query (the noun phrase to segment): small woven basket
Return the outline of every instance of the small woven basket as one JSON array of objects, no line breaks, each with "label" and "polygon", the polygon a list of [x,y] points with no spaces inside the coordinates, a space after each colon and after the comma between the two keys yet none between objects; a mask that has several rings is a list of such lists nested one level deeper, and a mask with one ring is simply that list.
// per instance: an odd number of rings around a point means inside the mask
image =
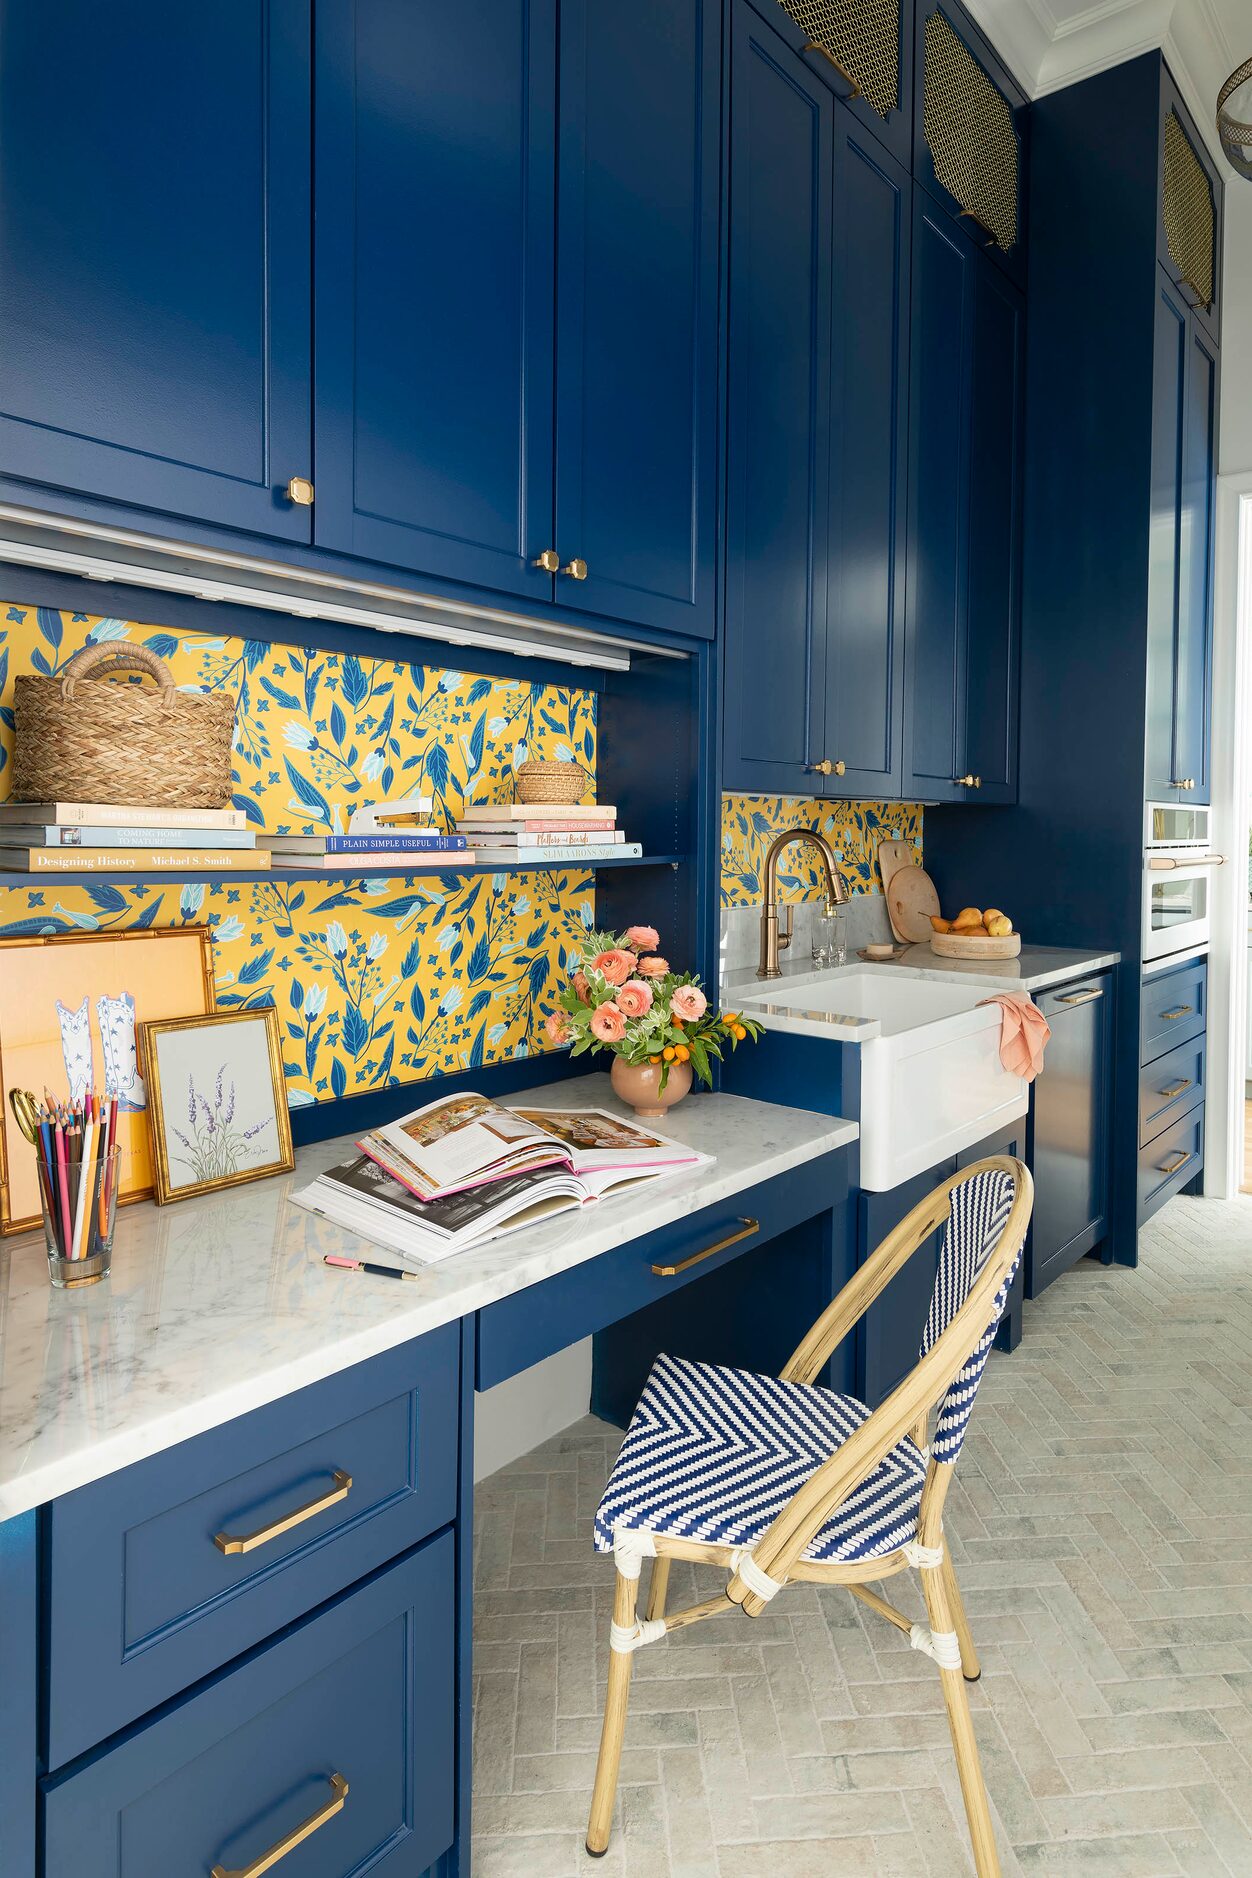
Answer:
[{"label": "small woven basket", "polygon": [[516,794],[522,804],[570,805],[578,802],[592,781],[588,773],[577,763],[564,761],[532,759],[522,764],[516,772]]},{"label": "small woven basket", "polygon": [[[229,693],[191,694],[179,691],[166,662],[146,647],[106,643],[85,646],[56,677],[20,674],[15,680],[15,742],[12,798],[38,804],[58,801],[103,802],[139,807],[221,808],[230,798],[235,701]],[[135,670],[156,680],[156,691],[130,684],[79,682]]]}]

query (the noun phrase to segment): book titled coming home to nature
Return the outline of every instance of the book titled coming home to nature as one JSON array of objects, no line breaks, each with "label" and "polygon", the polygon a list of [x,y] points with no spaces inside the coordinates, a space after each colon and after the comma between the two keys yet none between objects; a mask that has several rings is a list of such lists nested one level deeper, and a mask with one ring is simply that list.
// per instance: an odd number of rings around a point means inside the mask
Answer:
[{"label": "book titled coming home to nature", "polygon": [[419,1262],[429,1262],[555,1214],[593,1204],[614,1189],[707,1165],[712,1158],[629,1120],[600,1109],[510,1109],[475,1093],[440,1100],[371,1132],[360,1141],[361,1155],[324,1173],[293,1196],[299,1203],[339,1224]]}]

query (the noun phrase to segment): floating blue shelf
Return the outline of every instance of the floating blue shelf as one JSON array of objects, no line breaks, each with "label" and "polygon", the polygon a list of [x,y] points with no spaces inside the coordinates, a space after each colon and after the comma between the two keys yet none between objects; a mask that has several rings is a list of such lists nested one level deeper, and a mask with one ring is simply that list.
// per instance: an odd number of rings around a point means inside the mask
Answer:
[{"label": "floating blue shelf", "polygon": [[691,857],[677,852],[612,860],[585,861],[566,860],[507,865],[496,863],[445,863],[436,868],[401,869],[391,866],[379,871],[363,867],[358,871],[275,867],[268,870],[163,871],[59,872],[0,872],[0,888],[90,885],[94,880],[119,885],[154,885],[178,886],[194,881],[232,886],[297,883],[345,884],[371,878],[412,879],[503,873],[517,873],[675,866]]}]

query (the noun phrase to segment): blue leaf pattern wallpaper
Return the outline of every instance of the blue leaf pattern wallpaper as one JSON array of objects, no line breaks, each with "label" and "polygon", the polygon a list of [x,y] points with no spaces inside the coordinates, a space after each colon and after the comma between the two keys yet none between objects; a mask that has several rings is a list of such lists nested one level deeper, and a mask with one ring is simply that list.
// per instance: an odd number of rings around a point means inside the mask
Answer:
[{"label": "blue leaf pattern wallpaper", "polygon": [[[766,850],[773,835],[788,827],[807,826],[819,829],[832,844],[852,894],[882,892],[877,870],[878,843],[884,839],[912,842],[920,864],[923,834],[923,810],[919,804],[817,800],[794,797],[743,796],[726,794],[722,800],[721,865],[721,898],[723,907],[759,905],[763,899],[762,882]],[[817,899],[824,892],[812,848],[798,847],[784,851],[778,876],[783,901]]]},{"label": "blue leaf pattern wallpaper", "polygon": [[[292,1107],[543,1051],[543,1020],[554,1009],[565,961],[594,919],[594,875],[573,867],[567,871],[231,885],[230,880],[145,886],[66,877],[0,890],[0,935],[201,924],[213,931],[218,1008],[275,1004],[285,1036],[284,1061]],[[233,801],[259,831],[309,833],[346,828],[351,807],[412,791],[434,796],[436,822],[449,828],[468,801],[511,801],[514,769],[529,755],[578,761],[595,775],[596,694],[586,690],[520,682],[259,641],[170,631],[136,622],[0,602],[0,799],[6,795],[13,736],[13,679],[19,671],[55,675],[82,644],[114,639],[147,645],[164,657],[185,689],[230,690],[237,700]]]}]

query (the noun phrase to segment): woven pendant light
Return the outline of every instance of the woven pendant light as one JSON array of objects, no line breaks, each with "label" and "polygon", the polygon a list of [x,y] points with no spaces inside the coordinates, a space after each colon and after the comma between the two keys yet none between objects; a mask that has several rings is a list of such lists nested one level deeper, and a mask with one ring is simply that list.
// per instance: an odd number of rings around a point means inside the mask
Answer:
[{"label": "woven pendant light", "polygon": [[1221,87],[1217,102],[1217,126],[1225,155],[1236,171],[1252,181],[1252,122],[1240,121],[1226,108],[1228,103],[1252,78],[1252,58],[1233,71]]}]

